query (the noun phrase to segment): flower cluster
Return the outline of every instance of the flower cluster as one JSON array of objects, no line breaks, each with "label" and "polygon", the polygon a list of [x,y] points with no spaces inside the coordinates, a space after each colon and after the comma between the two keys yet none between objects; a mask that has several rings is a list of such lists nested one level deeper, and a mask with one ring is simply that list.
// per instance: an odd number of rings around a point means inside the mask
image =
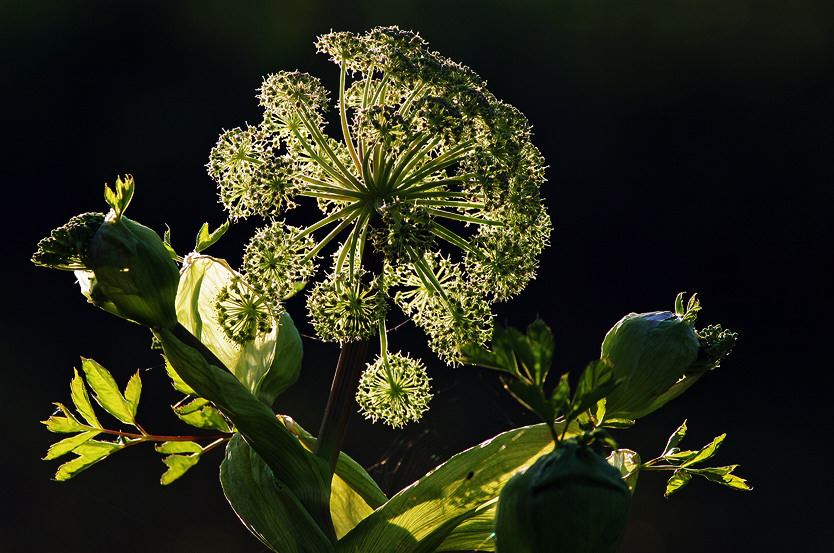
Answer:
[{"label": "flower cluster", "polygon": [[[260,124],[224,132],[211,153],[208,170],[219,186],[221,200],[233,219],[259,215],[270,221],[248,244],[242,269],[248,281],[272,303],[289,297],[315,276],[317,260],[332,251],[332,264],[320,263],[324,277],[311,293],[307,304],[317,332],[323,339],[345,342],[369,337],[383,323],[388,303],[395,303],[428,333],[431,347],[449,364],[460,362],[459,346],[470,342],[485,343],[491,335],[491,304],[517,295],[535,275],[540,254],[549,241],[550,222],[540,195],[545,166],[541,155],[531,141],[531,128],[521,112],[497,99],[486,89],[484,81],[470,69],[433,52],[419,35],[390,26],[362,34],[335,32],[319,37],[316,47],[341,68],[336,102],[339,140],[324,133],[329,96],[319,80],[302,72],[282,72],[266,77],[257,95],[265,114]],[[309,208],[301,208],[305,196],[320,213],[312,220]],[[306,225],[290,226],[294,207]]]},{"label": "flower cluster", "polygon": [[430,380],[423,365],[419,361],[397,353],[378,357],[374,363],[368,364],[361,377],[357,397],[361,412],[373,421],[381,419],[394,428],[400,427],[412,421],[417,421],[426,410],[428,403],[432,396],[430,392]]}]

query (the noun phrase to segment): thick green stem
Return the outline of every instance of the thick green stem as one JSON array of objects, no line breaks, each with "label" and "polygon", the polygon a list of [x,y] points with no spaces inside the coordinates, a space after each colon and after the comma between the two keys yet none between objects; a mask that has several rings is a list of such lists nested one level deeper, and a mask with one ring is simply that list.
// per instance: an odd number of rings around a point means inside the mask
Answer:
[{"label": "thick green stem", "polygon": [[346,431],[349,417],[354,410],[354,400],[360,377],[365,364],[368,344],[368,339],[343,344],[333,381],[326,409],[314,451],[314,454],[328,462],[332,473],[335,469]]}]

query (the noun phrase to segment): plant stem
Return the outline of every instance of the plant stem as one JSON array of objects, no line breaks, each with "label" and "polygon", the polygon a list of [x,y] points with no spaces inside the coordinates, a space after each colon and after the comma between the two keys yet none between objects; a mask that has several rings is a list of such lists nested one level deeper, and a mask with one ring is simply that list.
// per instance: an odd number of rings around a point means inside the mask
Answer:
[{"label": "plant stem", "polygon": [[363,367],[365,363],[368,344],[368,339],[343,344],[331,388],[330,394],[314,451],[314,454],[328,462],[331,472],[334,472],[346,431],[349,416],[353,409],[354,399]]}]

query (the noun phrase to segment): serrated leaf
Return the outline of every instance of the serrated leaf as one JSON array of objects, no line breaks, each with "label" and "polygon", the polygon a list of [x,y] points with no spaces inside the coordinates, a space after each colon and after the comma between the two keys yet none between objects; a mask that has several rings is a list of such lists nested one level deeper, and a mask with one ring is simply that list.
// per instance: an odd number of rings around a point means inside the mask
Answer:
[{"label": "serrated leaf", "polygon": [[700,469],[691,469],[692,472],[702,476],[711,481],[739,490],[743,490],[747,491],[752,489],[746,482],[746,480],[731,473],[739,465],[731,465],[722,467],[712,467]]},{"label": "serrated leaf", "polygon": [[91,439],[101,432],[97,430],[93,430],[91,431],[86,431],[59,441],[52,445],[43,459],[46,460],[51,460],[66,454],[70,452],[82,444]]},{"label": "serrated leaf", "polygon": [[688,484],[691,479],[691,473],[684,469],[677,469],[667,483],[666,491],[663,496],[668,497],[678,491]]},{"label": "serrated leaf", "polygon": [[131,407],[122,395],[111,373],[98,363],[91,359],[83,359],[82,367],[88,384],[95,394],[95,398],[101,407],[120,421],[124,423],[134,425],[135,419]]},{"label": "serrated leaf", "polygon": [[670,453],[673,448],[676,448],[686,434],[687,430],[686,420],[685,419],[681,425],[678,428],[669,438],[665,447],[663,457]]},{"label": "serrated leaf", "polygon": [[203,449],[198,443],[191,441],[168,441],[154,447],[158,453],[168,454],[200,453],[202,453]]},{"label": "serrated leaf", "polygon": [[60,416],[53,414],[47,421],[41,421],[46,426],[49,431],[56,433],[67,433],[78,432],[92,429],[93,428],[78,421],[66,407],[60,403],[54,403],[60,409],[64,416]]},{"label": "serrated leaf", "polygon": [[555,348],[555,343],[553,335],[550,329],[541,319],[537,319],[527,327],[527,337],[533,357],[534,363],[531,369],[534,375],[536,382],[540,385],[544,383],[552,363],[553,355]]},{"label": "serrated leaf", "polygon": [[203,224],[198,234],[194,251],[199,253],[214,244],[222,237],[229,228],[231,222],[227,221],[213,232],[209,233],[209,226],[207,222]]},{"label": "serrated leaf", "polygon": [[703,461],[712,457],[726,437],[726,434],[722,434],[714,439],[711,443],[702,448],[696,455],[684,463],[683,463],[682,467],[687,467]]},{"label": "serrated leaf", "polygon": [[227,421],[223,417],[218,410],[213,407],[208,401],[202,398],[197,398],[183,405],[178,405],[172,407],[176,415],[182,420],[188,424],[197,428],[214,429],[223,432],[230,432],[230,428]]},{"label": "serrated leaf", "polygon": [[558,386],[553,391],[550,399],[550,403],[554,410],[555,414],[565,413],[569,404],[570,398],[570,386],[568,378],[570,374],[566,373],[561,376]]},{"label": "serrated leaf", "polygon": [[513,353],[512,342],[508,334],[508,330],[499,325],[495,325],[493,332],[492,341],[493,352],[496,358],[497,365],[507,372],[522,377],[519,371],[515,354]]},{"label": "serrated leaf", "polygon": [[125,389],[124,398],[129,406],[132,417],[135,420],[142,388],[142,383],[138,370],[130,379]]},{"label": "serrated leaf", "polygon": [[479,366],[490,369],[502,371],[515,375],[516,373],[501,365],[497,357],[494,353],[479,345],[473,343],[461,346],[461,353],[463,357],[463,362],[467,364]]},{"label": "serrated leaf", "polygon": [[580,413],[595,406],[598,401],[606,396],[618,386],[621,380],[613,380],[613,364],[606,359],[600,359],[589,364],[581,375],[569,409],[565,417],[570,420]]},{"label": "serrated leaf", "polygon": [[165,358],[165,368],[168,375],[171,378],[174,389],[185,395],[197,396],[198,395],[191,387],[187,385],[177,373],[170,363]]},{"label": "serrated leaf", "polygon": [[667,454],[663,456],[663,459],[667,461],[672,461],[676,462],[683,463],[691,459],[699,453],[696,451],[684,450],[686,451],[675,451],[673,448],[672,452]]},{"label": "serrated leaf", "polygon": [[552,406],[545,398],[539,385],[521,380],[514,380],[502,378],[502,381],[505,387],[510,393],[514,397],[527,408],[535,413],[545,422],[551,424],[555,418],[555,412]]},{"label": "serrated leaf", "polygon": [[162,476],[159,482],[163,485],[168,485],[182,476],[185,472],[196,464],[200,458],[199,454],[193,455],[170,455],[162,460],[168,468]]},{"label": "serrated leaf", "polygon": [[102,427],[96,416],[89,398],[83,378],[79,374],[77,369],[74,369],[74,377],[71,382],[71,397],[78,412],[89,425],[96,428],[102,428]]},{"label": "serrated leaf", "polygon": [[90,440],[77,447],[72,451],[79,456],[74,459],[60,466],[54,477],[58,481],[64,481],[69,479],[89,467],[105,458],[116,451],[126,446],[113,442],[103,442],[94,440]]},{"label": "serrated leaf", "polygon": [[128,206],[133,196],[135,186],[133,177],[127,174],[124,180],[118,177],[112,190],[106,183],[105,186],[104,195],[105,200],[115,213],[116,217],[121,217]]},{"label": "serrated leaf", "polygon": [[511,348],[513,353],[518,361],[520,361],[530,379],[536,384],[540,384],[534,371],[535,367],[535,359],[531,345],[526,336],[516,329],[510,327],[505,330],[505,337]]}]

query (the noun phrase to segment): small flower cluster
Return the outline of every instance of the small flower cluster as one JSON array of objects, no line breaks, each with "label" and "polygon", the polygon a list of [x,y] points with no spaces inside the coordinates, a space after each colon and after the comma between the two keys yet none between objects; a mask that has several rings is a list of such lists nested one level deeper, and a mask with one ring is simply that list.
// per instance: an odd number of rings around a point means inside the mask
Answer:
[{"label": "small flower cluster", "polygon": [[402,427],[409,422],[417,421],[426,410],[432,395],[430,391],[430,378],[421,362],[397,353],[378,357],[374,363],[368,365],[361,377],[357,399],[362,414],[373,421],[381,419],[394,428]]},{"label": "small flower cluster", "polygon": [[[343,342],[369,338],[384,320],[388,304],[395,303],[428,333],[431,347],[449,364],[461,362],[459,347],[467,342],[485,343],[491,335],[491,304],[517,295],[535,275],[539,256],[549,239],[550,222],[540,195],[545,166],[541,155],[531,141],[531,128],[521,112],[495,98],[473,71],[430,50],[426,42],[416,34],[390,26],[361,34],[335,32],[319,37],[316,46],[340,67],[337,106],[340,140],[325,134],[325,112],[331,101],[320,80],[301,72],[282,72],[266,77],[257,95],[265,114],[260,124],[224,132],[211,153],[207,169],[219,186],[221,200],[233,219],[259,215],[270,221],[247,245],[242,269],[247,280],[273,304],[294,294],[316,275],[318,261],[326,247],[335,253],[322,281],[312,289],[307,305],[316,330],[321,338]],[[296,227],[287,221],[306,196],[321,213],[314,223]],[[299,218],[310,222],[309,209]]]}]

